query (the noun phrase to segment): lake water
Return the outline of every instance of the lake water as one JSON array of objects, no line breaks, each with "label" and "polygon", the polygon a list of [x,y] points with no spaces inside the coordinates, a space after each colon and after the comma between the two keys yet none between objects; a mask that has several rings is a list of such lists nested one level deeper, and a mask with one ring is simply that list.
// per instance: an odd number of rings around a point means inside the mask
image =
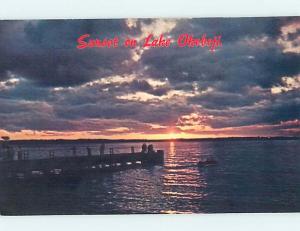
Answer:
[{"label": "lake water", "polygon": [[[109,173],[83,177],[79,182],[66,182],[57,184],[39,183],[30,183],[1,187],[0,196],[1,210],[3,214],[19,215],[40,214],[120,214],[143,213],[218,213],[241,212],[300,212],[300,140],[291,140],[229,141],[177,142],[153,142],[155,149],[165,149],[165,161],[164,166],[156,166],[145,168],[130,169],[118,172]],[[36,158],[40,158],[47,154],[47,150],[56,149],[55,155],[72,155],[65,151],[68,145],[52,145],[31,148],[30,153]],[[120,143],[106,145],[106,151],[110,147],[114,147],[115,152],[129,152],[132,145],[136,150],[140,149],[142,143]],[[198,168],[196,165],[199,159],[206,157],[213,157],[218,161],[217,165]],[[78,152],[84,155],[87,146],[92,146],[93,155],[97,155],[100,144],[91,144],[77,143]]]}]

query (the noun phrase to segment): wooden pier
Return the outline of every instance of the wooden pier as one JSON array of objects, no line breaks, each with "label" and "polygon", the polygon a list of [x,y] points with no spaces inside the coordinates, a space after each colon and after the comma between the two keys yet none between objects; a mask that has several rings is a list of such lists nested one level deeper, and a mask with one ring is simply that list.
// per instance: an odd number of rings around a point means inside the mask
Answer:
[{"label": "wooden pier", "polygon": [[164,150],[159,150],[148,153],[133,153],[111,154],[80,156],[58,157],[51,155],[51,158],[45,159],[32,159],[20,158],[17,160],[4,160],[0,161],[0,178],[5,179],[13,178],[22,179],[47,177],[56,176],[79,176],[83,174],[121,170],[127,168],[132,168],[140,166],[142,167],[152,165],[162,165],[164,161]]}]

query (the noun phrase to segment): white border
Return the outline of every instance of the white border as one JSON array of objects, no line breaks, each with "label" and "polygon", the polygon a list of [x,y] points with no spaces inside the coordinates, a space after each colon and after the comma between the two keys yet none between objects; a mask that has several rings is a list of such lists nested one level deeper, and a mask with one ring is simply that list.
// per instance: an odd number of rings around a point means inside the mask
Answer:
[{"label": "white border", "polygon": [[[300,16],[300,0],[286,0],[282,1],[270,0],[240,1],[242,0],[200,0],[150,0],[146,1],[138,0],[108,0],[104,1],[96,0],[49,0],[45,1],[41,0],[5,0],[0,0],[0,19],[60,19],[97,18],[126,18],[131,17],[136,18],[159,17],[229,17],[262,16]],[[197,230],[240,231],[267,230],[274,231],[299,229],[300,225],[300,213],[290,213],[288,214],[216,214],[212,215],[208,214],[188,215],[124,215],[94,216],[39,216],[17,217],[0,217],[0,230],[45,231],[62,230],[75,231],[79,230],[94,231],[128,230],[151,231],[184,230],[188,231]]]},{"label": "white border", "polygon": [[0,19],[64,19],[97,18],[126,18],[131,17],[135,18],[156,17],[229,17],[262,16],[300,16],[300,0],[251,0],[253,1],[234,0],[153,0],[64,0],[0,0]]},{"label": "white border", "polygon": [[178,230],[195,231],[199,230],[238,231],[250,231],[263,230],[268,231],[295,230],[299,230],[300,224],[300,214],[292,213],[262,214],[256,214],[202,214],[180,215],[115,215],[73,216],[32,216],[10,217],[0,217],[0,229],[4,231],[18,230],[31,231],[65,230],[70,231],[84,230],[85,231],[121,231],[125,230],[154,231],[169,231]]}]

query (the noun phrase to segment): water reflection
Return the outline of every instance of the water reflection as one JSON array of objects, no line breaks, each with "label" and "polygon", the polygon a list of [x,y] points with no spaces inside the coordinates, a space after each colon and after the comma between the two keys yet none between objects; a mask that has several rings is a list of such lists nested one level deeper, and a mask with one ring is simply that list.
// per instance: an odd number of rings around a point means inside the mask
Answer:
[{"label": "water reflection", "polygon": [[[204,191],[207,184],[205,177],[198,169],[196,165],[198,158],[193,156],[200,154],[199,146],[197,147],[186,149],[182,143],[176,142],[169,142],[169,149],[167,153],[163,177],[163,188],[162,195],[166,201],[166,208],[160,212],[165,213],[180,213],[184,210],[184,213],[190,213],[195,211],[201,212],[201,207],[200,209],[199,202],[207,195]],[[188,149],[189,153],[186,153]]]},{"label": "water reflection", "polygon": [[169,143],[169,150],[168,154],[172,156],[176,155],[175,154],[175,143],[176,142],[172,141],[170,142]]}]

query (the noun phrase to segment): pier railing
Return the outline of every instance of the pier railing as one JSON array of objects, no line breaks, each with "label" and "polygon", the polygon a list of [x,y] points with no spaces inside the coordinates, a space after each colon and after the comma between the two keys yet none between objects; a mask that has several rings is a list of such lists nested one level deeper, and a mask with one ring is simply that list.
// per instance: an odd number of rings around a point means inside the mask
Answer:
[{"label": "pier railing", "polygon": [[109,146],[105,149],[101,149],[101,147],[95,145],[91,146],[83,145],[75,145],[77,146],[59,147],[54,147],[48,146],[34,147],[10,146],[0,147],[0,160],[16,160],[39,159],[52,159],[58,157],[84,156],[92,155],[93,156],[111,154],[134,153],[140,153],[141,149],[132,146],[130,147],[119,146],[113,145],[115,146]]},{"label": "pier railing", "polygon": [[126,168],[130,168],[139,166],[160,165],[164,163],[164,151],[162,150],[146,152],[137,152],[131,147],[131,152],[125,153],[115,153],[113,148],[109,148],[109,153],[92,153],[92,149],[90,147],[86,147],[86,151],[85,155],[79,155],[73,150],[72,155],[64,156],[56,156],[55,153],[59,149],[48,149],[48,158],[31,159],[30,154],[28,150],[17,150],[16,154],[8,150],[8,153],[14,154],[14,159],[10,158],[0,161],[0,177],[8,178],[12,177],[25,178],[40,176],[54,176],[65,175],[78,176],[87,173],[110,171],[114,171]]}]

